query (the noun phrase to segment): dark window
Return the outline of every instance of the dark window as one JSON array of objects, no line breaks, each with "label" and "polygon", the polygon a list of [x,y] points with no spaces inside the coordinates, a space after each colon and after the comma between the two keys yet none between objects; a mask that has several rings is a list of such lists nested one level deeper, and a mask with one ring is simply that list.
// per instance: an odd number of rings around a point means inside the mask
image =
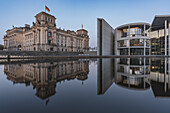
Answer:
[{"label": "dark window", "polygon": [[52,35],[52,33],[50,32],[48,32],[48,37],[51,37]]}]

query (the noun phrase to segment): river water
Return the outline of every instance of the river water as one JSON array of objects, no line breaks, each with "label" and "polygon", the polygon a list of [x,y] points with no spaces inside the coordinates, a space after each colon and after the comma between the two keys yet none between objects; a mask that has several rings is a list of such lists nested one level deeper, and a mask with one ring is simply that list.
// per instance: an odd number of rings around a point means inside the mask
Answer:
[{"label": "river water", "polygon": [[88,59],[66,60],[58,61],[36,62],[37,61],[27,62],[20,62],[15,61],[10,63],[8,62],[5,64],[0,66],[0,113],[61,113],[170,113],[170,73],[168,73],[170,70],[170,64],[167,63],[170,62],[170,59],[166,58],[162,59],[158,58],[149,58],[151,59],[143,58],[117,58],[115,59],[94,59],[92,60]]}]

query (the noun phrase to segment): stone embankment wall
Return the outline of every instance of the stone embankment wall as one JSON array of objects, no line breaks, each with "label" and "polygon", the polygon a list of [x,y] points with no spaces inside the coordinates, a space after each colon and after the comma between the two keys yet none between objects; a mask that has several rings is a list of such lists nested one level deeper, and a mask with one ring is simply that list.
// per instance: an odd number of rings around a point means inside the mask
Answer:
[{"label": "stone embankment wall", "polygon": [[0,51],[0,56],[9,56],[7,55],[14,56],[69,56],[83,54],[83,52],[55,52],[41,51]]}]

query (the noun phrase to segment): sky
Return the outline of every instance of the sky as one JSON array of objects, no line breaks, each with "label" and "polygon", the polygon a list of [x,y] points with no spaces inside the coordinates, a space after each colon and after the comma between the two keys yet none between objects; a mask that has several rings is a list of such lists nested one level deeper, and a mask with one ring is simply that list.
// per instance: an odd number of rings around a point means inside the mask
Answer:
[{"label": "sky", "polygon": [[56,18],[56,22],[57,28],[61,27],[63,29],[68,30],[68,29],[76,31],[78,29],[80,29],[83,23],[84,29],[88,30],[90,38],[90,47],[96,47],[97,45],[97,18],[103,18],[114,28],[115,28],[121,25],[136,22],[149,22],[151,25],[155,15],[170,15],[170,0],[0,0],[0,15],[1,13],[0,20],[0,44],[3,44],[3,37],[6,33],[6,29],[7,30],[12,28],[12,26],[19,27],[25,26],[25,24],[30,24],[32,27],[32,22],[35,22],[35,15],[42,11],[45,11],[45,4],[51,10],[50,14],[54,15]]}]

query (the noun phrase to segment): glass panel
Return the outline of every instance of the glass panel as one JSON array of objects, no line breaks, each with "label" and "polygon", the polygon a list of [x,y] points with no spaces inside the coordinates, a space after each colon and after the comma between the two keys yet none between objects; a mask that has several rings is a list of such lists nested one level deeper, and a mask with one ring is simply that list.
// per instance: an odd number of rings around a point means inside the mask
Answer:
[{"label": "glass panel", "polygon": [[128,55],[129,54],[128,49],[120,49],[120,55]]},{"label": "glass panel", "polygon": [[150,40],[147,39],[146,42],[146,46],[149,47],[150,43],[149,45]]},{"label": "glass panel", "polygon": [[128,40],[120,40],[122,41],[118,41],[118,47],[129,47]]},{"label": "glass panel", "polygon": [[134,40],[130,40],[130,46],[144,46],[144,39],[132,39]]},{"label": "glass panel", "polygon": [[130,54],[133,55],[144,55],[144,49],[142,48],[143,49],[139,48],[132,48],[134,49],[130,49]]},{"label": "glass panel", "polygon": [[144,36],[144,30],[143,29],[139,27],[134,27],[136,28],[132,28],[128,29],[128,28],[122,30],[122,37],[127,37],[127,36],[131,37],[140,36]]}]

